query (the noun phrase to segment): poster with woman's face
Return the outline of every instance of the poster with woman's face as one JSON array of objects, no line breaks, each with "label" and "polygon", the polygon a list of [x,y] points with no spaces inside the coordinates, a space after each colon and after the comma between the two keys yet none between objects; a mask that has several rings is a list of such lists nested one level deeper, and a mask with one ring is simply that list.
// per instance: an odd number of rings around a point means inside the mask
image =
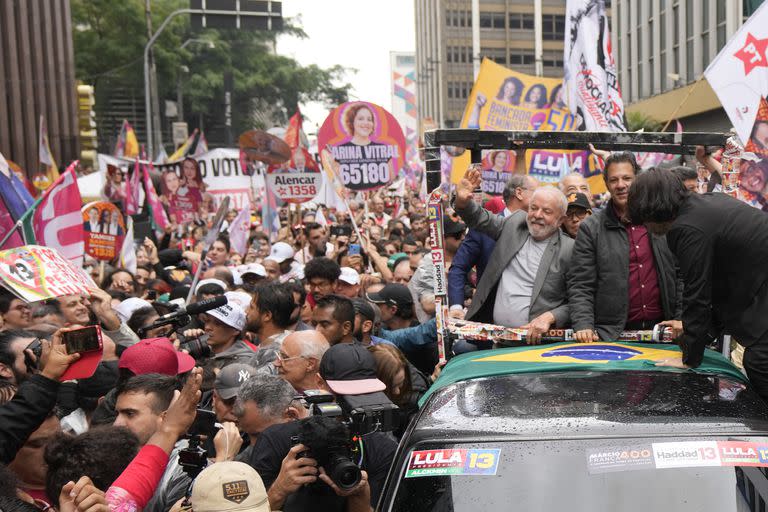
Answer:
[{"label": "poster with woman's face", "polygon": [[168,207],[169,216],[172,221],[178,224],[184,224],[194,221],[199,211],[199,207],[202,201],[202,192],[199,187],[189,186],[179,175],[175,169],[168,169],[162,173],[161,188],[162,195]]},{"label": "poster with woman's face", "polygon": [[324,122],[318,134],[318,145],[324,166],[329,167],[326,171],[335,173],[345,187],[354,190],[371,190],[387,185],[396,177],[399,171],[405,164],[405,139],[401,128],[393,116],[380,106],[367,102],[348,102],[334,109]]},{"label": "poster with woman's face", "polygon": [[482,169],[481,173],[482,177],[481,188],[483,192],[489,195],[496,196],[502,195],[506,183],[511,177],[514,171],[516,163],[516,152],[507,150],[500,150],[485,152],[482,163]]},{"label": "poster with woman's face", "polygon": [[85,253],[98,260],[110,261],[115,259],[120,253],[126,230],[124,218],[118,207],[108,201],[100,201],[87,204],[82,209],[85,247]]}]

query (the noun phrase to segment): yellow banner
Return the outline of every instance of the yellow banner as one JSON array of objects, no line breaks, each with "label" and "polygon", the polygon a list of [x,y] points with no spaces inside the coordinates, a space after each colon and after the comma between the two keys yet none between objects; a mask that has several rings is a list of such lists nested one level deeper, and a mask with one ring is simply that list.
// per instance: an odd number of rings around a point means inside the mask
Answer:
[{"label": "yellow banner", "polygon": [[[513,71],[486,58],[482,61],[478,77],[469,96],[461,124],[461,128],[477,128],[483,130],[526,131],[573,131],[577,125],[574,118],[565,105],[562,88],[562,79],[539,77]],[[469,152],[452,159],[451,182],[458,183],[470,163]],[[603,180],[589,179],[594,192],[604,190],[601,184]],[[526,172],[531,168],[526,165]]]}]

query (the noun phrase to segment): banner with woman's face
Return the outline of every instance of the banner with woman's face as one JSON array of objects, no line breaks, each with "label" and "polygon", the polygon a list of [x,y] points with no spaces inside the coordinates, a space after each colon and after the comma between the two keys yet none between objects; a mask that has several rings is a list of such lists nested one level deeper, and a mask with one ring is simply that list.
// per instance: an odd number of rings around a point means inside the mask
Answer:
[{"label": "banner with woman's face", "polygon": [[367,102],[348,102],[337,107],[328,115],[318,134],[318,149],[325,157],[321,160],[331,167],[324,170],[329,173],[334,173],[345,187],[354,190],[371,190],[387,185],[396,178],[400,170],[405,164],[405,139],[401,128],[393,116],[380,106]]}]

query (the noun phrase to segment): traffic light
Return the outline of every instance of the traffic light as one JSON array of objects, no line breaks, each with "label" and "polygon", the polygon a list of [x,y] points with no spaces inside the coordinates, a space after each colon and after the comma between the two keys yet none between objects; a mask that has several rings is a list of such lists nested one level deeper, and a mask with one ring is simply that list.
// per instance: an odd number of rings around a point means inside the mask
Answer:
[{"label": "traffic light", "polygon": [[94,110],[95,102],[94,90],[93,86],[80,84],[77,85],[78,105],[78,121],[80,145],[80,157],[81,165],[95,167],[97,160],[97,145],[98,147],[95,112]]}]

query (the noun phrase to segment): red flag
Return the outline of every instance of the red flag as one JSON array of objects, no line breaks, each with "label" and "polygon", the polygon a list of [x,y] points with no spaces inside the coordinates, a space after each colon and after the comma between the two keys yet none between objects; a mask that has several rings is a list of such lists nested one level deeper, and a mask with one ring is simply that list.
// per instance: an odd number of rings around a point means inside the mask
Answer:
[{"label": "red flag", "polygon": [[11,214],[5,205],[4,201],[0,197],[0,240],[4,239],[10,230],[14,230],[14,232],[2,246],[0,246],[0,249],[7,249],[24,245],[24,241],[16,229],[15,222]]},{"label": "red flag", "polygon": [[139,165],[139,159],[137,157],[133,172],[126,180],[126,192],[124,209],[127,215],[134,215],[138,213],[139,195],[140,185],[142,177]]},{"label": "red flag", "polygon": [[47,190],[32,216],[32,225],[35,237],[35,244],[51,247],[58,250],[62,256],[69,260],[78,267],[82,267],[84,250],[84,238],[83,219],[81,211],[82,200],[78,186],[75,171],[78,162],[74,161],[67,169]]},{"label": "red flag", "polygon": [[284,136],[285,141],[292,150],[300,146],[300,135],[302,128],[302,115],[298,109],[297,112],[290,118],[289,123]]},{"label": "red flag", "polygon": [[154,227],[158,230],[164,230],[168,223],[168,218],[162,204],[159,199],[149,173],[149,168],[145,165],[143,165],[143,177],[147,201],[152,215],[152,220]]}]

